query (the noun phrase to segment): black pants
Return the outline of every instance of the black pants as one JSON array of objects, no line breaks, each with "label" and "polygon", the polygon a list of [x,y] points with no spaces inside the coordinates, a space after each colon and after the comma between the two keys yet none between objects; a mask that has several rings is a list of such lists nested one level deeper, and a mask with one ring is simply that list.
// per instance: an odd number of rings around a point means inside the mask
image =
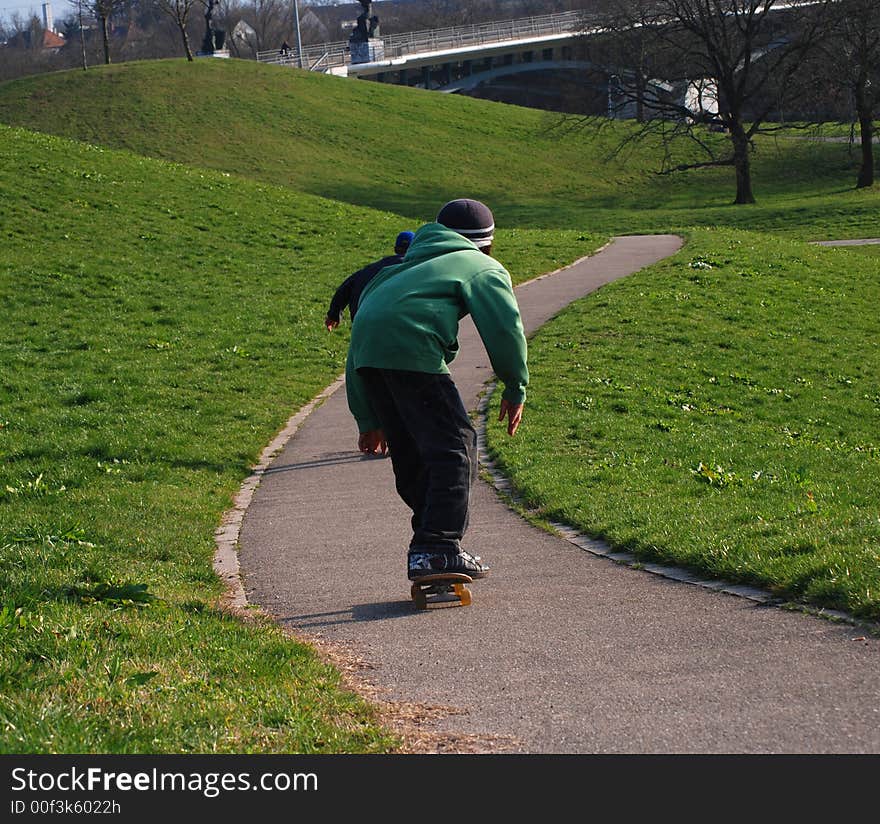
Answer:
[{"label": "black pants", "polygon": [[362,368],[358,371],[364,380],[369,398],[384,431],[389,448],[398,494],[413,512],[410,551],[459,552],[461,540],[467,528],[471,487],[477,473],[476,434],[454,383],[448,375],[396,370]]}]

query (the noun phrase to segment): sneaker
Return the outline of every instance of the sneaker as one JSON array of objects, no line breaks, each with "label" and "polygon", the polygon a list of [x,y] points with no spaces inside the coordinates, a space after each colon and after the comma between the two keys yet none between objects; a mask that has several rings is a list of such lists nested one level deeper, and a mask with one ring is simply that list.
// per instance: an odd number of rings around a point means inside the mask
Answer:
[{"label": "sneaker", "polygon": [[444,573],[463,573],[475,579],[486,577],[489,571],[488,565],[481,561],[480,557],[461,550],[458,554],[451,553],[409,552],[408,557],[408,576],[410,580],[426,575]]}]

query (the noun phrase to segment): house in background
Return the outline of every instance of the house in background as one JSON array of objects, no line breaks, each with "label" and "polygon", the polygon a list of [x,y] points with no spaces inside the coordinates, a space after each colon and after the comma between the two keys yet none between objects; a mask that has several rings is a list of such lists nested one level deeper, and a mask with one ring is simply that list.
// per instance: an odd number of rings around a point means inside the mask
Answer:
[{"label": "house in background", "polygon": [[18,32],[7,40],[5,45],[9,48],[38,51],[46,53],[57,53],[66,43],[65,38],[55,31],[54,18],[51,3],[42,4],[42,26],[36,15],[31,19],[29,28]]}]

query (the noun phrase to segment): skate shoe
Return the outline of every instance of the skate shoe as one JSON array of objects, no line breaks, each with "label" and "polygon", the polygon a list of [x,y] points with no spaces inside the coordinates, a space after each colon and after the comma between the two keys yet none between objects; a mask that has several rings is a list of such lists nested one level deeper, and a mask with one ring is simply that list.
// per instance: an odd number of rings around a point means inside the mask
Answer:
[{"label": "skate shoe", "polygon": [[459,553],[436,553],[416,551],[408,553],[408,578],[412,580],[426,575],[448,573],[461,573],[476,579],[486,577],[489,571],[488,565],[483,562],[479,556],[474,556],[462,549]]}]

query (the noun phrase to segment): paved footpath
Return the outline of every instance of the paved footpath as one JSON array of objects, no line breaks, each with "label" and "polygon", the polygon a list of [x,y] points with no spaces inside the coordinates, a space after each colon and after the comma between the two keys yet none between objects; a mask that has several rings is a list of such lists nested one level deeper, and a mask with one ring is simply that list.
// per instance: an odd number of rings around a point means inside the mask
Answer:
[{"label": "paved footpath", "polygon": [[830,241],[817,241],[816,245],[835,247],[862,246],[863,245],[876,245],[880,244],[880,238],[867,238],[865,239],[829,240]]},{"label": "paved footpath", "polygon": [[[341,390],[334,393],[309,416],[266,470],[246,512],[239,535],[239,557],[246,596],[300,636],[335,646],[367,664],[369,681],[389,700],[447,708],[430,729],[450,736],[451,745],[531,753],[880,753],[880,641],[856,627],[663,578],[588,553],[567,541],[534,528],[510,511],[487,482],[477,482],[467,545],[492,564],[491,577],[473,584],[473,606],[424,612],[414,610],[404,572],[409,514],[394,492],[389,459],[363,457],[355,450],[356,432]],[[678,250],[677,237],[620,237],[598,254],[516,289],[527,330],[534,330],[572,300]],[[453,374],[470,409],[490,373],[485,353],[471,326],[462,324],[462,351]],[[519,437],[529,438],[528,405]]]}]

